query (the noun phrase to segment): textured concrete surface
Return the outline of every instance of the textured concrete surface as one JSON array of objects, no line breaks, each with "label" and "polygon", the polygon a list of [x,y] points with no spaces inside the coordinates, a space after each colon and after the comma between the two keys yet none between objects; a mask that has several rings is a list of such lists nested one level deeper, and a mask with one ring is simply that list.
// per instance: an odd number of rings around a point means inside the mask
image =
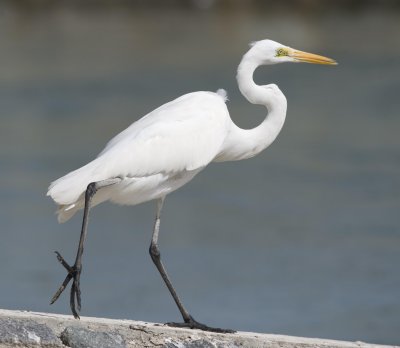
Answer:
[{"label": "textured concrete surface", "polygon": [[154,347],[165,348],[233,348],[245,347],[264,348],[292,348],[296,347],[307,348],[311,347],[324,348],[347,348],[400,347],[396,346],[386,346],[369,344],[361,342],[350,342],[276,335],[241,332],[230,334],[224,334],[212,333],[195,330],[173,328],[158,324],[124,320],[117,320],[83,317],[78,321],[71,316],[33,312],[4,310],[0,310],[0,347],[40,347],[103,348],[107,347],[118,348]]},{"label": "textured concrete surface", "polygon": [[61,346],[61,342],[60,340],[50,327],[45,324],[39,323],[34,320],[13,318],[12,316],[0,317],[0,343],[2,344],[35,346]]}]

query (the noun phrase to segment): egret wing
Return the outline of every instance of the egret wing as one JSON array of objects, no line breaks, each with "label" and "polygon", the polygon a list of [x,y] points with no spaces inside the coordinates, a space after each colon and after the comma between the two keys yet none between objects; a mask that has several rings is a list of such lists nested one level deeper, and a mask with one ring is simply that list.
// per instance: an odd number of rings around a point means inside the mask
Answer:
[{"label": "egret wing", "polygon": [[48,194],[59,204],[71,204],[78,200],[90,182],[99,181],[115,177],[141,177],[153,175],[159,173],[175,173],[194,170],[204,167],[213,160],[218,153],[226,136],[230,118],[224,100],[220,95],[209,92],[195,92],[183,96],[169,103],[165,104],[134,123],[111,140],[95,160],[57,180],[51,184]]},{"label": "egret wing", "polygon": [[123,176],[138,177],[160,173],[179,172],[185,170],[194,170],[205,166],[212,161],[220,149],[226,135],[229,117],[225,104],[221,98],[214,93],[196,92],[182,97],[157,109],[132,125],[109,142],[98,158],[102,160],[107,177]]}]

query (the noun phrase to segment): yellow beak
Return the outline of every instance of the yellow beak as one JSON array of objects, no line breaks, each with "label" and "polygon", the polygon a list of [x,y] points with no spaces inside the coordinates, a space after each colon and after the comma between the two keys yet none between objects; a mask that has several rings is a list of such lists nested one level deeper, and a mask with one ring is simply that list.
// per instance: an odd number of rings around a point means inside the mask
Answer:
[{"label": "yellow beak", "polygon": [[289,56],[300,62],[303,62],[315,64],[333,65],[337,65],[336,61],[330,58],[314,54],[301,51],[293,49],[293,50],[289,52]]}]

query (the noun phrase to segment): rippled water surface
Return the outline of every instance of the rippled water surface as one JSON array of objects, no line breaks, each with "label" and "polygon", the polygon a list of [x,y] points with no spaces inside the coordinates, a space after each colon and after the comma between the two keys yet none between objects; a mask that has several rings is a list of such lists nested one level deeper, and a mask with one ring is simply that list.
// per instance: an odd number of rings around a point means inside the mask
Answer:
[{"label": "rippled water surface", "polygon": [[[254,127],[264,118],[265,109],[251,105],[242,98],[236,87],[235,69],[250,41],[268,37],[297,48],[334,57],[341,64],[336,67],[291,64],[258,69],[255,78],[258,83],[276,82],[287,96],[289,104],[286,124],[277,141],[258,157],[247,161],[212,165],[188,185],[167,198],[162,221],[160,244],[165,263],[183,301],[197,319],[208,324],[242,330],[399,344],[400,340],[400,138],[399,134],[400,48],[396,40],[400,33],[400,15],[395,12],[328,13],[309,15],[282,12],[278,14],[242,12],[171,10],[159,11],[85,11],[59,10],[43,13],[2,12],[0,24],[0,96],[1,102],[0,153],[1,179],[0,307],[69,313],[68,297],[65,293],[51,308],[48,301],[65,276],[52,251],[58,250],[70,261],[74,257],[79,237],[80,215],[64,225],[58,225],[54,214],[55,206],[45,195],[49,182],[91,160],[112,136],[155,107],[189,91],[228,89],[232,119],[241,127]],[[151,202],[135,207],[119,207],[107,203],[95,208],[91,217],[82,277],[83,315],[134,319],[159,322],[179,320],[179,314],[147,254],[156,204]]]}]

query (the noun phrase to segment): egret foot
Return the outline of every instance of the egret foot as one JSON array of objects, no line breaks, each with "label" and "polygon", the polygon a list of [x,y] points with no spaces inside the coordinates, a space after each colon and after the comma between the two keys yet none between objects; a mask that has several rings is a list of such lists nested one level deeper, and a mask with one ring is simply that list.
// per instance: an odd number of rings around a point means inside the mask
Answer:
[{"label": "egret foot", "polygon": [[182,323],[173,323],[175,322],[166,323],[165,325],[172,327],[184,328],[197,329],[205,331],[213,332],[218,333],[236,333],[236,331],[235,330],[227,329],[216,328],[210,327],[204,324],[200,323],[195,320],[190,316],[188,320],[186,320]]},{"label": "egret foot", "polygon": [[60,254],[60,253],[56,251],[57,259],[64,267],[68,272],[66,277],[62,284],[53,297],[50,303],[51,305],[58,299],[61,294],[65,289],[72,278],[73,282],[71,287],[70,298],[70,307],[72,311],[73,315],[76,319],[80,318],[78,313],[81,308],[81,298],[80,283],[80,279],[81,269],[74,264],[72,267],[68,264]]}]

